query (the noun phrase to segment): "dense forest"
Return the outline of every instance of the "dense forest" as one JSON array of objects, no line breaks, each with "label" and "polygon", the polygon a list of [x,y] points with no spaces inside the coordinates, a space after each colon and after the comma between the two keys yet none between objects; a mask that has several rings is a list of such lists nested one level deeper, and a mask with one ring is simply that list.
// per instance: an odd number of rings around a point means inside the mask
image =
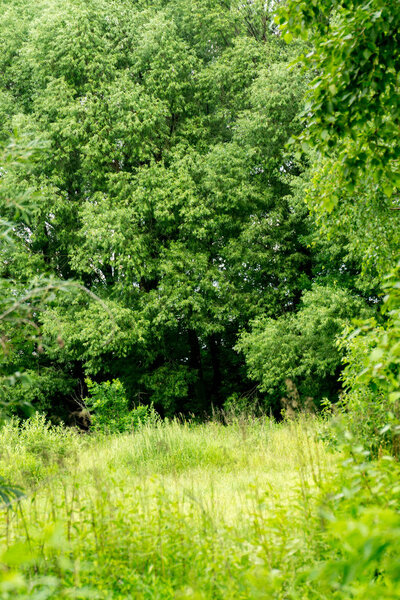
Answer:
[{"label": "dense forest", "polygon": [[[323,108],[330,98],[318,98],[316,146],[305,140],[287,144],[305,132],[304,109],[318,64],[294,64],[298,56],[312,55],[312,40],[289,41],[274,20],[274,3],[193,0],[24,2],[3,2],[1,23],[0,136],[6,146],[13,131],[20,146],[37,143],[29,164],[10,163],[1,176],[3,217],[15,219],[13,244],[2,249],[1,278],[9,292],[4,301],[5,309],[35,283],[72,281],[83,287],[50,294],[32,304],[18,325],[2,323],[5,352],[2,368],[6,381],[16,372],[29,376],[29,388],[18,381],[6,394],[11,402],[27,401],[42,412],[68,420],[87,394],[86,378],[101,382],[120,379],[132,406],[151,403],[162,415],[193,414],[204,416],[226,404],[257,407],[278,417],[290,405],[319,408],[323,398],[336,402],[342,388],[341,375],[343,351],[336,339],[353,318],[374,318],[380,301],[380,282],[393,263],[399,240],[398,214],[372,171],[361,180],[349,177],[353,187],[344,186],[340,154],[350,149],[347,171],[366,167],[357,131],[365,90],[354,101],[356,120]],[[391,106],[388,98],[384,114],[374,113],[374,126],[385,139],[373,141],[385,160],[397,116],[386,122]],[[10,190],[21,198],[32,197],[30,214],[9,205]],[[331,130],[344,139],[333,149]],[[337,84],[322,80],[329,93]],[[386,51],[396,68],[392,49]]]},{"label": "dense forest", "polygon": [[365,600],[400,599],[400,126],[400,0],[0,0],[0,600],[59,600],[66,598],[109,600]]}]

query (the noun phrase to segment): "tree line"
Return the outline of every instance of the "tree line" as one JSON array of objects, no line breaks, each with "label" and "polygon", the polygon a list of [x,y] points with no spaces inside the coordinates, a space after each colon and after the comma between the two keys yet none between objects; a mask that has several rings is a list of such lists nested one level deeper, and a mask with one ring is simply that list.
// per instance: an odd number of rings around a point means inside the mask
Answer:
[{"label": "tree line", "polygon": [[[29,376],[29,388],[19,380],[4,390],[8,400],[27,401],[48,414],[65,418],[87,392],[84,379],[121,381],[132,404],[152,404],[166,417],[179,413],[207,414],[216,406],[258,407],[279,416],[287,405],[320,407],[325,399],[337,402],[343,386],[342,359],[352,351],[336,340],[355,318],[383,323],[379,309],[382,279],[394,264],[399,238],[396,197],[398,150],[393,134],[397,124],[396,51],[386,40],[396,37],[396,6],[362,12],[359,2],[306,2],[291,0],[276,19],[276,3],[197,0],[102,0],[54,2],[3,1],[0,28],[0,138],[5,147],[14,130],[24,140],[39,140],[40,155],[27,166],[12,160],[1,169],[1,216],[12,221],[13,243],[2,244],[0,265],[5,308],[41,278],[78,284],[56,294],[50,287],[41,308],[30,302],[24,319],[2,322],[2,379],[19,372]],[[10,194],[33,199],[29,215],[9,203]],[[353,32],[364,31],[364,46]]]}]

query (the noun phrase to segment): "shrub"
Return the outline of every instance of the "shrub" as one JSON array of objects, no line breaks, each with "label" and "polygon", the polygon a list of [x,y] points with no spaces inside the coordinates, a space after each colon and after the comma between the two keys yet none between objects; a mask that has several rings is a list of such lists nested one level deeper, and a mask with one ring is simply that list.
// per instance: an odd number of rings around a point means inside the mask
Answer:
[{"label": "shrub", "polygon": [[93,382],[90,378],[86,378],[86,383],[91,396],[85,399],[85,403],[91,412],[91,422],[94,430],[106,433],[118,433],[129,432],[145,423],[156,420],[156,414],[152,406],[139,405],[132,409],[129,408],[129,401],[126,396],[123,384],[117,379],[100,383]]},{"label": "shrub", "polygon": [[253,320],[251,332],[242,332],[236,349],[244,353],[250,377],[259,382],[260,391],[265,392],[271,404],[271,398],[278,407],[277,413],[289,404],[294,408],[308,408],[314,399],[316,405],[324,395],[336,400],[338,391],[337,374],[341,367],[342,353],[336,342],[337,338],[355,315],[368,315],[368,309],[360,298],[353,296],[350,292],[330,286],[315,286],[311,290],[304,292],[299,310],[295,313],[285,314],[277,319],[263,318]]},{"label": "shrub", "polygon": [[45,478],[55,474],[67,464],[68,460],[72,460],[76,457],[78,448],[78,435],[72,429],[68,429],[61,425],[53,425],[47,421],[43,414],[35,413],[32,417],[23,422],[13,419],[5,423],[0,430],[0,473],[7,481],[24,486],[35,485]]},{"label": "shrub", "polygon": [[341,342],[341,346],[346,350],[345,367],[342,378],[346,392],[344,399],[344,409],[347,425],[352,434],[376,457],[385,450],[400,456],[400,280],[400,262],[386,279],[383,289],[386,294],[381,307],[382,323],[378,324],[375,319],[359,322],[359,327],[347,335]]}]

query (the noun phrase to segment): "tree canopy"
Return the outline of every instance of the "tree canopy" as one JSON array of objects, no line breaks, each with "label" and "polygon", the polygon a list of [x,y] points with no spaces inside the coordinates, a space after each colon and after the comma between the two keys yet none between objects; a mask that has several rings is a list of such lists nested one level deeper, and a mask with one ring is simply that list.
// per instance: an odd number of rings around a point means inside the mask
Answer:
[{"label": "tree canopy", "polygon": [[[340,285],[358,306],[373,302],[374,285],[359,278],[364,255],[351,237],[355,216],[333,247],[317,234],[319,226],[304,205],[305,186],[314,173],[309,154],[300,157],[295,146],[286,145],[291,138],[306,135],[300,114],[311,75],[298,67],[288,68],[297,54],[308,51],[303,41],[286,44],[273,19],[274,3],[195,0],[142,1],[138,2],[103,0],[23,3],[3,1],[4,15],[0,27],[0,44],[5,47],[12,28],[16,32],[0,59],[0,110],[3,141],[15,127],[25,136],[47,140],[42,157],[27,174],[11,168],[6,173],[10,189],[40,193],[40,204],[29,224],[19,222],[17,244],[1,260],[1,276],[12,278],[20,289],[40,273],[64,281],[72,279],[103,300],[114,321],[113,336],[106,345],[110,324],[98,302],[83,291],[56,297],[35,318],[41,331],[40,353],[34,342],[17,336],[3,369],[27,370],[34,382],[29,391],[30,400],[48,411],[62,411],[81,390],[87,376],[102,380],[121,378],[132,402],[152,402],[165,414],[190,411],[200,414],[222,404],[231,394],[245,394],[252,388],[245,356],[236,349],[239,334],[266,319],[292,323],[314,285],[322,285],[333,306]],[[274,401],[259,387],[265,405]]]}]

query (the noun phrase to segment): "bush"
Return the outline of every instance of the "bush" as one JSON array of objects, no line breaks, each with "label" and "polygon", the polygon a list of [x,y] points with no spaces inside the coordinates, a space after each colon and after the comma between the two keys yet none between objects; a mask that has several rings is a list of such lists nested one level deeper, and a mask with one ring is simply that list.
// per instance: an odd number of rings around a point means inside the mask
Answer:
[{"label": "bush", "polygon": [[315,285],[312,290],[304,292],[299,310],[295,313],[286,314],[277,319],[265,318],[253,320],[251,332],[242,332],[236,349],[244,353],[250,377],[259,382],[259,390],[266,393],[270,401],[274,399],[279,409],[286,408],[288,404],[294,408],[308,408],[314,401],[317,405],[320,399],[325,396],[336,399],[338,391],[337,375],[340,368],[343,353],[336,343],[338,337],[350,322],[352,317],[368,315],[368,309],[360,298],[354,296],[347,291],[328,286],[324,287]]},{"label": "bush", "polygon": [[152,406],[139,405],[132,409],[129,408],[129,401],[126,396],[123,384],[117,379],[100,383],[93,382],[90,378],[86,378],[86,383],[91,396],[85,399],[85,403],[91,412],[91,423],[94,430],[106,433],[120,433],[129,432],[143,424],[154,421],[158,418]]},{"label": "bush", "polygon": [[23,422],[13,419],[5,423],[0,430],[0,473],[7,481],[24,487],[34,485],[46,478],[55,474],[66,465],[68,461],[76,458],[78,449],[78,435],[72,429],[68,429],[61,425],[55,426],[48,422],[43,414],[35,413],[32,417]]},{"label": "bush", "polygon": [[347,335],[341,342],[341,346],[346,350],[345,367],[342,377],[346,391],[343,402],[346,423],[350,431],[375,457],[385,451],[400,456],[400,286],[400,263],[387,278],[383,288],[386,294],[382,306],[382,325],[373,319],[359,323],[359,327]]}]

